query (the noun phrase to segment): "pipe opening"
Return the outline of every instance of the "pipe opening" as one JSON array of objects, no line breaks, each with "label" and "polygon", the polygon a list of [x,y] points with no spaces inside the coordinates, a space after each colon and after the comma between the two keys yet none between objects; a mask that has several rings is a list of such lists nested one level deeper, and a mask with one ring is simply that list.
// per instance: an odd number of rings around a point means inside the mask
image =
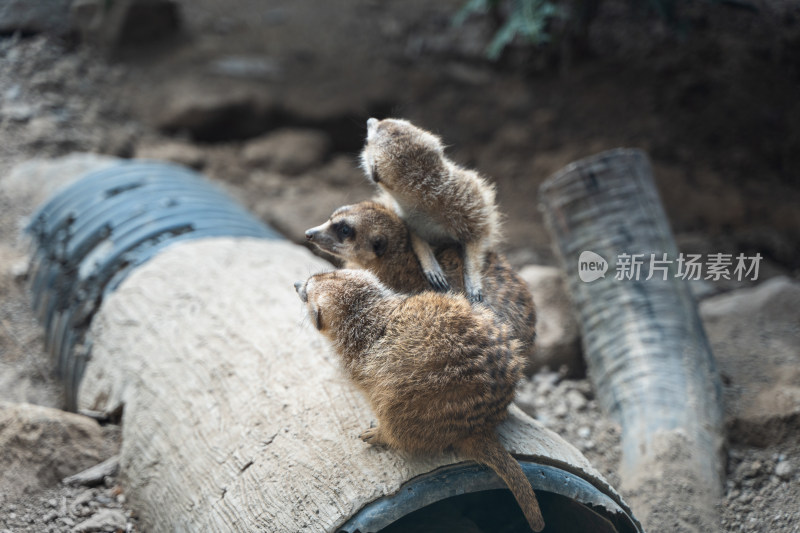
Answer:
[{"label": "pipe opening", "polygon": [[[460,531],[472,533],[502,533],[531,532],[525,518],[514,497],[497,475],[486,467],[470,462],[447,466],[409,480],[395,493],[367,504],[336,531],[340,533],[364,533],[439,532]],[[537,495],[546,525],[544,532],[577,533],[641,533],[641,527],[624,504],[577,475],[557,467],[525,461],[521,461],[521,465]]]},{"label": "pipe opening", "polygon": [[[429,533],[451,531],[459,531],[473,533],[530,533],[530,529],[522,512],[510,491],[505,489],[495,489],[464,494],[444,499],[422,508],[409,514],[380,530],[380,533]],[[620,531],[616,525],[589,506],[581,504],[567,497],[550,492],[538,491],[537,497],[542,508],[546,526],[543,532],[578,533],[614,533]]]}]

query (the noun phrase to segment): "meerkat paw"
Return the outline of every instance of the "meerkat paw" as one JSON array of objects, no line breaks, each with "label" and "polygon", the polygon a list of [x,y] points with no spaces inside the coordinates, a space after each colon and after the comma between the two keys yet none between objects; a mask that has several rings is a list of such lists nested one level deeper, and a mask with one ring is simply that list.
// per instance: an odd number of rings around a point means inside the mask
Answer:
[{"label": "meerkat paw", "polygon": [[467,296],[468,300],[472,303],[479,303],[483,302],[483,297],[482,290],[474,290],[467,294]]},{"label": "meerkat paw", "polygon": [[370,427],[359,435],[359,438],[363,441],[373,446],[382,446],[387,444],[382,438],[380,427]]},{"label": "meerkat paw", "polygon": [[437,271],[426,271],[425,275],[430,284],[436,291],[441,292],[446,292],[450,290],[450,286],[443,272],[441,270]]}]

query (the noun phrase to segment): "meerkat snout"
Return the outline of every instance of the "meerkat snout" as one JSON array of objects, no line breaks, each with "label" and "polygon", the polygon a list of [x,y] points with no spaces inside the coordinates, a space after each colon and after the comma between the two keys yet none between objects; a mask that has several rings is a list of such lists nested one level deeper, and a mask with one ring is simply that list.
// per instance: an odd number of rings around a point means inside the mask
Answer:
[{"label": "meerkat snout", "polygon": [[295,289],[300,298],[303,303],[307,303],[308,299],[306,288],[306,282],[302,281],[298,281],[294,283]]}]

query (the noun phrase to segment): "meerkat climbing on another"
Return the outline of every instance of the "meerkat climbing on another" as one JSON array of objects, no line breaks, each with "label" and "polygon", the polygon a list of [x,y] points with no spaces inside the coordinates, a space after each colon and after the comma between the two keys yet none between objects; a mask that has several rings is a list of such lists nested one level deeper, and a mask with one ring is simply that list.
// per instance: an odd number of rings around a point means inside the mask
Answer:
[{"label": "meerkat climbing on another", "polygon": [[[394,291],[411,294],[429,290],[430,286],[411,246],[411,233],[405,222],[385,204],[369,201],[336,208],[327,222],[304,232],[308,241],[322,250],[343,259],[345,268],[359,268],[371,271],[384,284]],[[536,320],[534,303],[527,285],[512,268],[501,254],[488,252],[482,265],[483,299],[500,320],[509,325],[513,336],[522,343],[522,350],[527,356],[533,352],[536,333]],[[463,291],[463,262],[457,246],[445,245],[434,250],[437,261],[454,290]]]},{"label": "meerkat climbing on another", "polygon": [[491,312],[481,305],[472,307],[464,296],[427,291],[410,297],[395,293],[368,271],[344,269],[312,276],[307,281],[295,283],[295,287],[315,327],[331,341],[349,377],[368,398],[379,424],[362,432],[361,439],[373,445],[382,445],[414,453],[436,453],[452,448],[496,471],[513,493],[533,530],[542,531],[544,523],[534,491],[518,462],[502,447],[495,428],[507,415],[507,408],[513,399],[517,381],[521,378],[523,361],[506,325],[496,323]]},{"label": "meerkat climbing on another", "polygon": [[404,120],[370,118],[367,122],[367,140],[361,155],[362,166],[368,177],[392,198],[398,213],[412,229],[412,246],[431,285],[437,290],[446,291],[449,285],[431,247],[453,242],[463,245],[464,263],[464,285],[467,296],[472,302],[481,301],[483,294],[481,268],[485,254],[495,247],[500,237],[500,219],[495,203],[495,188],[475,172],[458,166],[444,155],[444,148],[438,137]]}]

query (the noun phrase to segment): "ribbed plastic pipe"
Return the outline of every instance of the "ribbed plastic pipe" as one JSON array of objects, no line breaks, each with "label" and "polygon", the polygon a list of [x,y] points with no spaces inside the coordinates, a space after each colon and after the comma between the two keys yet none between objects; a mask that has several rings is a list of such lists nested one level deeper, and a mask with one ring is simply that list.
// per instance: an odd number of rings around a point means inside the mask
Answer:
[{"label": "ribbed plastic pipe", "polygon": [[[657,474],[648,470],[663,457],[664,438],[684,447],[690,457],[678,454],[698,476],[700,492],[720,493],[723,478],[721,386],[715,363],[687,282],[679,277],[678,251],[653,179],[650,162],[641,150],[617,149],[576,162],[549,178],[540,188],[540,205],[567,277],[569,290],[580,323],[588,369],[602,407],[622,426],[622,483]],[[633,256],[642,261],[638,278],[626,265]],[[656,267],[650,280],[650,266]],[[603,261],[607,262],[607,271],[603,272]]]},{"label": "ribbed plastic pipe", "polygon": [[89,347],[81,346],[85,332],[104,297],[119,285],[131,271],[173,243],[215,236],[244,236],[271,239],[281,238],[276,232],[252,216],[222,190],[200,175],[180,166],[159,162],[123,161],[115,165],[89,174],[61,191],[40,207],[31,219],[26,231],[33,237],[34,245],[30,275],[34,309],[45,328],[45,346],[53,358],[59,376],[64,380],[68,408],[75,409],[77,388],[83,374]]}]

